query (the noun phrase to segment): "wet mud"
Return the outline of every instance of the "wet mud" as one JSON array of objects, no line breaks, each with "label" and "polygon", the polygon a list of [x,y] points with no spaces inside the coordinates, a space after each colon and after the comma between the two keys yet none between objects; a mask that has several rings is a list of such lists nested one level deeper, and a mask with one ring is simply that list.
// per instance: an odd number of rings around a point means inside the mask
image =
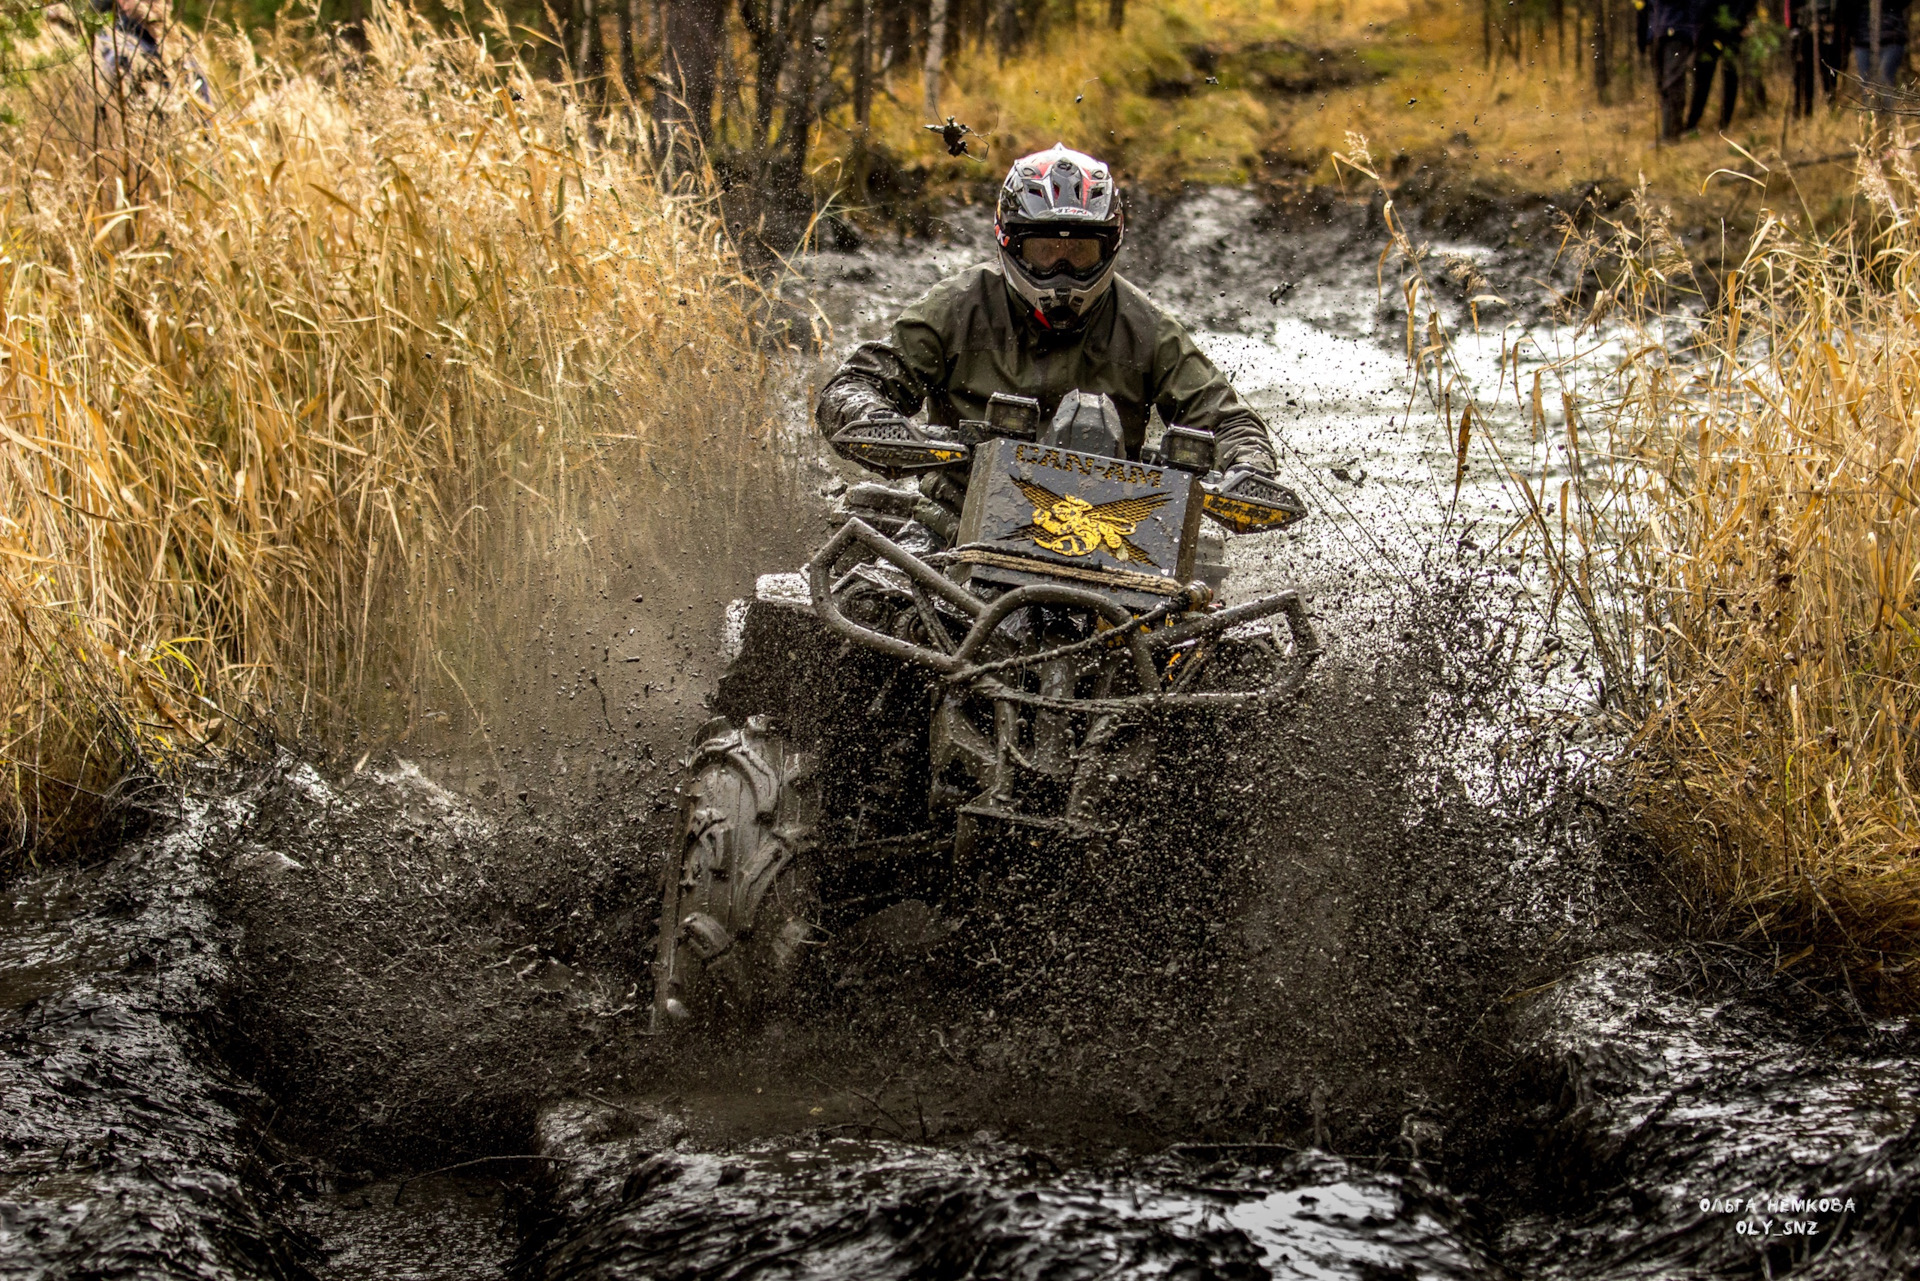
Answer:
[{"label": "wet mud", "polygon": [[215,909],[215,876],[206,853],[227,835],[227,806],[193,806],[163,836],[129,845],[99,866],[66,869],[9,886],[0,911],[0,1277],[302,1277],[300,1242],[283,1222],[290,1189],[280,1172],[285,1152],[271,1137],[272,1100],[227,1064],[232,1044],[238,930]]},{"label": "wet mud", "polygon": [[[1394,345],[1403,320],[1374,292],[1366,209],[1333,206],[1294,222],[1243,192],[1195,193],[1133,239],[1131,273],[1188,318],[1284,440],[1283,469],[1318,511],[1299,533],[1235,542],[1230,594],[1301,585],[1330,648],[1293,705],[1168,729],[1164,788],[1111,861],[1097,867],[1036,848],[1012,865],[1000,906],[956,922],[910,905],[852,929],[789,1006],[759,1028],[672,1039],[648,1033],[648,964],[677,776],[673,759],[714,671],[722,602],[691,610],[688,584],[623,583],[553,641],[621,640],[635,670],[552,664],[551,710],[496,727],[491,764],[385,754],[311,763],[288,751],[248,771],[198,780],[163,827],[98,864],[17,879],[0,915],[0,1275],[261,1277],[1614,1277],[1903,1275],[1916,1235],[1915,1031],[1798,984],[1769,957],[1686,935],[1676,895],[1608,788],[1576,645],[1547,642],[1523,582],[1473,530],[1499,508],[1494,478],[1472,474],[1451,502],[1452,456],[1424,433]],[[974,260],[973,240],[879,246],[809,259],[788,292],[818,309],[840,351],[940,275]],[[709,580],[743,585],[803,553],[747,541]],[[1496,284],[1539,273],[1538,258],[1459,245],[1445,250]],[[792,465],[803,494],[829,495],[849,478],[808,452]],[[632,596],[669,600],[673,618],[629,619]],[[641,669],[654,662],[677,679],[657,704]],[[804,439],[804,372],[785,429]]]},{"label": "wet mud", "polygon": [[719,1153],[673,1149],[680,1128],[665,1114],[588,1104],[558,1106],[541,1119],[545,1145],[571,1159],[552,1193],[557,1210],[533,1256],[537,1275],[558,1278],[753,1275],[881,1277],[963,1276],[1304,1278],[1488,1276],[1486,1256],[1460,1233],[1460,1204],[1419,1179],[1373,1171],[1321,1153],[1202,1149],[1067,1171],[1052,1157],[984,1133],[941,1147],[846,1137],[762,1140]]}]

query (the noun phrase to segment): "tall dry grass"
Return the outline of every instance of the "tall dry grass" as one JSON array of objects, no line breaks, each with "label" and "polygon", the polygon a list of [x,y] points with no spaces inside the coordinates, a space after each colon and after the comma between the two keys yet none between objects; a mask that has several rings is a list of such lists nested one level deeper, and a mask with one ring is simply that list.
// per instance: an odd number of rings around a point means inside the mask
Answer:
[{"label": "tall dry grass", "polygon": [[486,727],[462,645],[449,645],[513,566],[562,545],[590,505],[610,450],[748,432],[767,372],[755,334],[763,298],[734,258],[710,201],[697,189],[663,190],[619,121],[583,121],[569,92],[496,55],[484,35],[437,31],[405,8],[382,4],[368,23],[364,57],[292,29],[205,39],[191,52],[214,86],[210,106],[152,79],[128,95],[105,93],[85,56],[32,76],[12,103],[22,122],[0,138],[0,605],[0,828],[12,849],[84,835],[115,789],[237,735],[242,720],[337,738],[354,729],[406,724],[427,685],[454,685]]},{"label": "tall dry grass", "polygon": [[[1920,802],[1920,496],[1914,488],[1920,452],[1920,180],[1901,138],[1891,148],[1862,150],[1859,189],[1874,216],[1830,240],[1807,239],[1764,221],[1721,303],[1695,333],[1684,363],[1641,343],[1628,363],[1620,426],[1640,472],[1654,600],[1644,659],[1659,684],[1647,707],[1639,778],[1648,812],[1668,846],[1688,850],[1707,890],[1735,923],[1799,948],[1826,943],[1845,974],[1911,994],[1920,990]],[[1658,299],[1661,262],[1674,256],[1652,229],[1616,241],[1616,256],[1633,265],[1609,302],[1632,290],[1633,316]]]},{"label": "tall dry grass", "polygon": [[[1519,516],[1510,544],[1525,551],[1541,588],[1546,624],[1584,631],[1604,674],[1601,703],[1630,733],[1625,773],[1643,817],[1705,921],[1760,941],[1784,967],[1812,958],[1856,994],[1910,1007],[1920,995],[1920,413],[1920,182],[1909,139],[1898,131],[1862,141],[1856,171],[1862,213],[1821,238],[1767,213],[1712,304],[1661,208],[1643,193],[1631,217],[1589,239],[1568,233],[1590,291],[1570,307],[1574,326],[1553,359],[1521,377],[1517,334],[1502,379],[1512,409],[1532,420],[1537,453],[1502,450],[1483,422],[1499,409],[1461,377],[1453,340],[1471,317],[1441,318],[1417,247],[1397,237],[1410,307],[1409,352],[1427,375],[1463,461],[1476,450],[1505,476]],[[1354,140],[1355,164],[1370,167],[1363,140]]]}]

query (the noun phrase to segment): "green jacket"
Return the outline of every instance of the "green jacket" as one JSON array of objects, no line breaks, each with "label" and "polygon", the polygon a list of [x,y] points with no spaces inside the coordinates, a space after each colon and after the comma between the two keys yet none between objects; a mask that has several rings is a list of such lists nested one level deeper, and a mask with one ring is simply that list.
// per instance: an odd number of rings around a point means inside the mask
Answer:
[{"label": "green jacket", "polygon": [[1068,336],[1051,334],[1018,310],[997,262],[974,266],[936,285],[897,318],[889,341],[861,343],[821,391],[815,412],[818,425],[828,436],[876,411],[912,415],[926,403],[930,424],[953,428],[961,419],[985,419],[988,397],[997,392],[1038,397],[1045,423],[1070,390],[1109,395],[1119,413],[1128,457],[1139,457],[1151,409],[1158,409],[1163,422],[1214,431],[1218,468],[1241,462],[1273,468],[1273,449],[1265,423],[1249,409],[1180,323],[1119,275],[1078,332]]}]

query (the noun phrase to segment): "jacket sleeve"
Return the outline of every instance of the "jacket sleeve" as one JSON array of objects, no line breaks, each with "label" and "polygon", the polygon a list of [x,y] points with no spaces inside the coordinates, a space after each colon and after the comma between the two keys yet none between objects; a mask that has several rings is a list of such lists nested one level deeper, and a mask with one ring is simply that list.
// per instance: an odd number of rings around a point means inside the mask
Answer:
[{"label": "jacket sleeve", "polygon": [[1216,466],[1222,471],[1235,464],[1246,464],[1273,471],[1276,457],[1266,423],[1243,402],[1230,383],[1177,321],[1163,314],[1156,342],[1154,373],[1156,388],[1154,403],[1165,423],[1212,431],[1216,438]]},{"label": "jacket sleeve", "polygon": [[816,402],[816,425],[829,438],[845,426],[878,413],[896,413],[909,417],[920,409],[927,397],[946,386],[951,367],[942,321],[949,310],[946,288],[939,286],[906,308],[896,321],[888,340],[864,342],[855,348],[823,388]]}]

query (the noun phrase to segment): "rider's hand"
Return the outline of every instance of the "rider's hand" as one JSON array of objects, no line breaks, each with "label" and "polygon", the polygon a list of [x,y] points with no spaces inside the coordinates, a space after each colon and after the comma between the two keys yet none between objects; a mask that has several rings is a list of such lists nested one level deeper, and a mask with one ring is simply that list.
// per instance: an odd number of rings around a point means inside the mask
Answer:
[{"label": "rider's hand", "polygon": [[1247,499],[1293,511],[1303,516],[1307,508],[1296,492],[1280,482],[1266,461],[1253,462],[1235,460],[1216,483],[1210,486],[1215,493]]}]

